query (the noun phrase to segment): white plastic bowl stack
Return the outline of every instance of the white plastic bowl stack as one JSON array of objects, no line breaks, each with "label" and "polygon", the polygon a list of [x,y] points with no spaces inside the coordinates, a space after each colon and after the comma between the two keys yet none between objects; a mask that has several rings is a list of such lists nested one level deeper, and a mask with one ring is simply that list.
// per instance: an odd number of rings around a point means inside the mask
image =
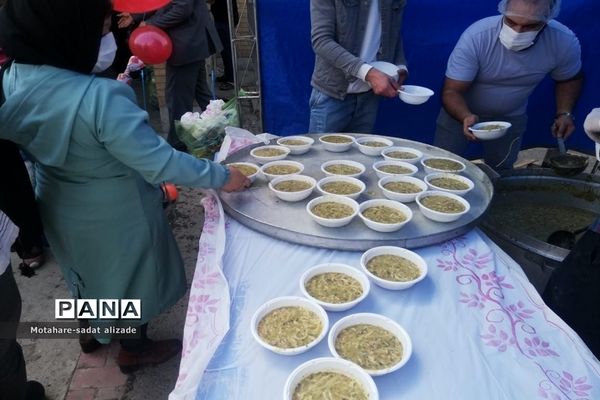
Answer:
[{"label": "white plastic bowl stack", "polygon": [[415,105],[419,105],[424,103],[435,93],[430,89],[425,87],[412,85],[403,85],[398,91],[399,97],[402,101],[408,104]]},{"label": "white plastic bowl stack", "polygon": [[[395,146],[384,149],[381,153],[384,159],[388,161],[407,162],[405,163],[415,164],[423,157],[423,153],[416,149],[408,147]],[[415,154],[415,158],[402,159],[391,157],[387,154],[395,152],[406,152]]]},{"label": "white plastic bowl stack", "polygon": [[307,361],[299,366],[291,373],[287,379],[284,387],[283,396],[283,400],[293,400],[293,396],[297,386],[304,379],[312,374],[320,372],[330,372],[339,373],[356,380],[362,385],[367,395],[369,400],[379,400],[379,393],[374,381],[364,370],[355,364],[346,360],[340,358],[324,357]]},{"label": "white plastic bowl stack", "polygon": [[[286,147],[290,149],[292,155],[300,155],[305,153],[309,151],[315,140],[306,136],[289,136],[287,137],[283,137],[277,140],[278,145]],[[293,145],[283,143],[287,140],[298,140],[306,143],[302,145]]]},{"label": "white plastic bowl stack", "polygon": [[[418,167],[412,164],[406,162],[398,161],[389,161],[383,160],[385,161],[378,161],[373,164],[373,168],[380,179],[388,177],[409,176],[415,175],[418,171]],[[380,168],[384,166],[389,166],[387,165],[398,166],[411,170],[410,172],[403,174],[396,174],[382,171]]]},{"label": "white plastic bowl stack", "polygon": [[[286,175],[275,178],[269,182],[269,188],[276,196],[282,200],[290,202],[295,202],[303,200],[307,198],[313,191],[316,186],[316,180],[310,176],[300,175]],[[312,186],[308,189],[302,190],[301,191],[289,192],[281,191],[276,189],[276,185],[282,182],[286,182],[287,181],[301,181],[309,183]]]},{"label": "white plastic bowl stack", "polygon": [[[473,125],[468,129],[480,140],[492,140],[497,139],[505,135],[508,130],[512,125],[511,123],[502,121],[490,121],[486,122],[481,122]],[[489,129],[489,127],[497,127],[497,129]],[[488,127],[488,129],[485,128]]]},{"label": "white plastic bowl stack", "polygon": [[[331,133],[329,134],[325,134],[319,137],[319,142],[324,146],[325,150],[332,152],[344,152],[350,149],[354,143],[354,137],[349,135],[342,134],[336,133]],[[350,140],[349,142],[339,143],[329,142],[322,139],[329,136],[343,137]]]},{"label": "white plastic bowl stack", "polygon": [[[366,275],[357,269],[345,264],[335,263],[326,263],[313,266],[301,276],[300,283],[300,288],[304,296],[314,301],[328,311],[335,311],[333,312],[345,311],[355,306],[368,296],[370,289],[370,283]],[[363,292],[361,296],[351,301],[343,303],[332,303],[319,300],[308,293],[306,286],[310,279],[316,276],[325,273],[341,273],[349,276],[353,278],[361,284]]]},{"label": "white plastic bowl stack", "polygon": [[236,165],[246,166],[249,167],[256,169],[256,172],[246,177],[252,182],[254,182],[260,171],[260,167],[257,165],[252,163],[246,162],[232,162],[234,163],[227,164],[227,166],[231,166],[235,168]]},{"label": "white plastic bowl stack", "polygon": [[[458,195],[463,196],[469,192],[474,188],[474,183],[470,179],[460,175],[449,173],[435,173],[427,175],[424,179],[426,183],[432,190],[437,191],[442,191]],[[440,178],[444,178],[453,179],[461,182],[469,186],[467,189],[449,189],[436,186],[431,183],[431,180],[437,179]]]},{"label": "white plastic bowl stack", "polygon": [[[360,152],[366,155],[371,156],[380,156],[382,151],[383,150],[393,145],[393,142],[390,140],[385,138],[374,136],[366,136],[355,139],[355,142]],[[383,144],[386,146],[370,146],[363,144],[367,142],[378,142]]]},{"label": "white plastic bowl stack", "polygon": [[[411,287],[425,278],[428,272],[428,266],[424,259],[415,252],[400,247],[390,246],[379,246],[366,251],[361,257],[361,266],[366,275],[377,285],[386,289],[393,290],[403,290]],[[418,278],[410,281],[392,281],[381,278],[373,274],[367,267],[368,262],[373,258],[382,255],[392,255],[404,258],[412,262],[418,267],[421,272]]]},{"label": "white plastic bowl stack", "polygon": [[[420,160],[421,164],[423,165],[424,169],[427,174],[438,173],[459,173],[465,170],[466,168],[465,164],[458,160],[451,158],[447,157],[435,156],[425,157]],[[425,162],[430,159],[434,159],[449,160],[459,164],[460,168],[453,170],[445,170],[432,167],[428,166]]]},{"label": "white plastic bowl stack", "polygon": [[391,373],[403,367],[408,361],[412,354],[412,340],[404,328],[391,319],[381,315],[372,313],[360,313],[347,316],[341,319],[334,324],[331,329],[328,336],[328,346],[330,351],[334,357],[341,358],[335,348],[335,343],[338,335],[345,329],[355,325],[364,324],[376,326],[384,329],[395,335],[402,345],[403,351],[402,359],[394,365],[384,369],[372,370],[363,369],[365,372],[372,376],[379,376]]},{"label": "white plastic bowl stack", "polygon": [[[269,145],[265,146],[261,146],[255,148],[250,151],[250,155],[260,164],[264,164],[273,161],[281,160],[287,157],[290,152],[290,149],[286,147],[277,145]],[[256,154],[256,150],[257,151],[261,149],[275,149],[282,150],[284,153],[281,155],[268,157],[264,157]]]},{"label": "white plastic bowl stack", "polygon": [[[374,199],[372,200],[368,200],[360,204],[359,209],[359,216],[366,226],[375,231],[385,233],[397,231],[412,220],[413,216],[412,210],[407,206],[396,201],[383,199]],[[363,213],[366,209],[376,206],[384,206],[396,209],[403,214],[406,218],[403,222],[395,223],[380,223],[372,220],[364,216]]]},{"label": "white plastic bowl stack", "polygon": [[[358,203],[354,200],[343,196],[327,195],[318,197],[312,200],[307,204],[306,209],[308,213],[315,222],[326,227],[341,227],[349,224],[358,213],[359,207]],[[350,206],[353,210],[352,215],[343,218],[333,219],[323,218],[316,215],[311,211],[312,207],[325,202],[335,202]]]},{"label": "white plastic bowl stack", "polygon": [[[338,175],[329,176],[318,181],[317,185],[317,189],[324,195],[336,195],[348,197],[352,199],[357,199],[366,189],[365,183],[358,179],[346,176]],[[323,184],[324,185],[332,182],[343,182],[352,184],[357,186],[361,189],[358,192],[350,194],[344,195],[326,192],[323,188]]]},{"label": "white plastic bowl stack", "polygon": [[[286,296],[272,299],[260,306],[254,314],[251,321],[251,333],[254,339],[263,347],[275,353],[283,355],[294,355],[302,353],[317,345],[323,338],[326,334],[329,328],[329,320],[326,311],[319,305],[313,301],[301,297],[291,296]],[[273,346],[268,343],[261,338],[258,332],[258,326],[261,320],[268,314],[273,311],[283,307],[302,307],[313,312],[320,318],[322,326],[322,331],[316,339],[306,345],[294,348],[281,348]]]},{"label": "white plastic bowl stack", "polygon": [[[457,220],[462,216],[468,213],[470,209],[470,203],[466,200],[459,196],[451,193],[440,191],[426,191],[416,197],[416,201],[422,214],[426,217],[437,222],[453,222]],[[446,213],[433,210],[423,205],[422,201],[426,196],[444,196],[455,200],[461,203],[466,208],[462,212],[456,213]]]},{"label": "white plastic bowl stack", "polygon": [[[264,164],[261,169],[261,172],[266,179],[270,181],[278,177],[287,176],[298,175],[302,173],[304,169],[304,164],[294,161],[284,160],[274,161]],[[279,175],[270,174],[264,171],[272,166],[276,166],[281,165],[294,166],[300,169],[298,171],[291,174]]]},{"label": "white plastic bowl stack", "polygon": [[[349,160],[333,160],[325,162],[321,165],[321,169],[324,174],[328,176],[334,176],[338,177],[341,176],[357,178],[364,173],[366,169],[364,165],[355,161]],[[326,170],[326,167],[333,165],[337,165],[338,164],[346,165],[360,169],[360,173],[345,175],[340,175],[332,173]]]},{"label": "white plastic bowl stack", "polygon": [[[392,176],[383,178],[378,181],[378,186],[382,191],[385,197],[389,198],[388,199],[406,203],[415,201],[416,196],[421,193],[428,189],[427,184],[421,180],[410,176]],[[389,190],[385,188],[385,185],[394,182],[402,182],[411,183],[419,187],[421,191],[414,193],[401,193]]]}]

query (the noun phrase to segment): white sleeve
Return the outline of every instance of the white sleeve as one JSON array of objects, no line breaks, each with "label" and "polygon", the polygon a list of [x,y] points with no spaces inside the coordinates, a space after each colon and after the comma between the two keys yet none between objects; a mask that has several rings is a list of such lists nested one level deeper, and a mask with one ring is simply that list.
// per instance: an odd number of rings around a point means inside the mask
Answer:
[{"label": "white sleeve", "polygon": [[588,114],[584,122],[584,129],[590,138],[598,143],[600,142],[600,108],[595,108]]}]

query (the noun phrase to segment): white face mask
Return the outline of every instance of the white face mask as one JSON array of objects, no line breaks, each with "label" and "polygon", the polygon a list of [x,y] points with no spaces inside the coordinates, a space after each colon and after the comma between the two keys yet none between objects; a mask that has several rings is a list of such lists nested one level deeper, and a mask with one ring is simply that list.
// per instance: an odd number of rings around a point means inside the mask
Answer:
[{"label": "white face mask", "polygon": [[523,50],[530,47],[534,44],[536,37],[540,31],[517,32],[503,22],[503,25],[499,37],[500,41],[504,47],[508,49],[508,50],[517,51]]},{"label": "white face mask", "polygon": [[110,67],[114,61],[117,49],[117,46],[112,32],[110,32],[103,36],[101,40],[97,62],[91,72],[94,73],[98,73],[104,71]]}]

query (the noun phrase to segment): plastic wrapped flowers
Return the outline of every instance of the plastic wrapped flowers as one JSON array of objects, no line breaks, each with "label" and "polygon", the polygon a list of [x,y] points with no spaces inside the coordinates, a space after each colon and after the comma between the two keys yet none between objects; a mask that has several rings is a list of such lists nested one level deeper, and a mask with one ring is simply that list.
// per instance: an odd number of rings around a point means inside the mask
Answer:
[{"label": "plastic wrapped flowers", "polygon": [[175,122],[176,130],[177,134],[182,142],[186,145],[190,153],[199,158],[211,158],[218,151],[225,136],[225,127],[230,126],[239,126],[239,120],[236,105],[236,97],[226,103],[222,100],[211,100],[205,111],[201,113],[193,112],[188,112],[181,117],[180,121]]}]

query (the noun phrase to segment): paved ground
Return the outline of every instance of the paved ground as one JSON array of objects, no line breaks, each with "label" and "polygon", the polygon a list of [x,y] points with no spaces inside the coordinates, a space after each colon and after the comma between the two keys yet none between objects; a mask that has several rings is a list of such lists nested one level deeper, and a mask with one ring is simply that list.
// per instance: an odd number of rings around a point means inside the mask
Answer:
[{"label": "paved ground", "polygon": [[[119,348],[118,344],[113,343],[91,354],[81,354],[77,339],[21,339],[27,364],[28,378],[42,382],[46,388],[49,400],[92,400],[129,399],[133,400],[166,399],[173,387],[178,373],[179,358],[175,358],[159,366],[147,368],[130,375],[122,375],[114,361]],[[58,266],[51,257],[34,277],[28,278],[20,275],[17,270],[15,275],[23,300],[22,321],[52,321],[54,314],[54,298],[70,298]],[[180,188],[180,200],[176,208],[172,213],[172,227],[183,256],[189,283],[194,270],[197,252],[197,245],[203,220],[203,211],[199,204],[201,194],[200,190]],[[174,307],[151,322],[149,328],[149,336],[153,338],[169,338],[182,336],[187,300],[187,295],[177,303]],[[18,260],[14,257],[13,264],[18,266]]]}]

